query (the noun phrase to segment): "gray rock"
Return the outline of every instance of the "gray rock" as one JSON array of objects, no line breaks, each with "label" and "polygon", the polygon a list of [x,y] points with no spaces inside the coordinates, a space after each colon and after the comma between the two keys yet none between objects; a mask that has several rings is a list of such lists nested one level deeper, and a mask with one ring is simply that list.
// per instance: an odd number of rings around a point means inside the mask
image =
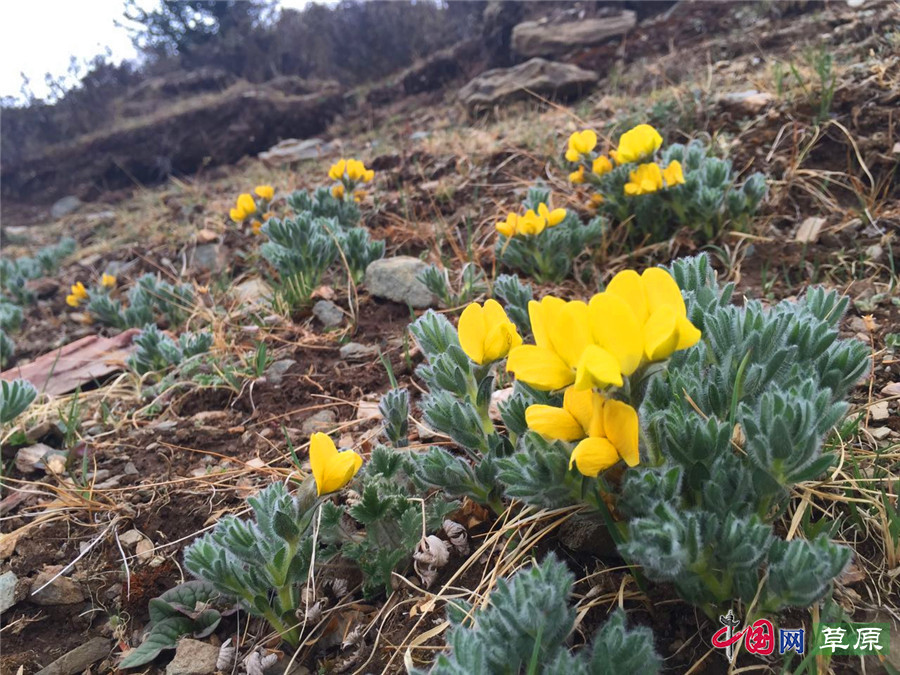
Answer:
[{"label": "gray rock", "polygon": [[88,214],[84,216],[85,222],[96,225],[102,225],[115,223],[116,217],[116,212],[111,210],[104,211]]},{"label": "gray rock", "polygon": [[304,140],[292,139],[284,139],[268,150],[259,154],[259,159],[269,166],[276,166],[321,158],[335,153],[338,149],[336,144],[326,142],[319,138],[312,138]]},{"label": "gray rock", "polygon": [[139,472],[136,466],[133,462],[130,461],[125,464],[123,471],[125,475],[138,475]]},{"label": "gray rock", "polygon": [[45,458],[51,455],[57,455],[64,456],[64,454],[53,448],[43,443],[38,443],[31,446],[21,448],[16,452],[15,463],[17,469],[23,473],[31,473],[45,468]]},{"label": "gray rock", "polygon": [[264,298],[271,297],[272,293],[271,287],[259,278],[252,278],[239,284],[234,288],[233,293],[235,297],[239,302],[247,304],[259,304]]},{"label": "gray rock", "polygon": [[344,359],[350,361],[365,361],[378,356],[379,351],[377,347],[373,345],[365,345],[355,342],[350,342],[340,348],[340,356]]},{"label": "gray rock", "polygon": [[16,591],[18,579],[14,572],[8,571],[0,575],[0,614],[16,604]]},{"label": "gray rock", "polygon": [[460,100],[471,113],[488,110],[501,103],[519,99],[533,99],[535,94],[547,98],[570,99],[583,95],[597,83],[597,74],[569,64],[560,63],[539,58],[535,58],[511,68],[489,70],[476,77],[463,87],[458,94]]},{"label": "gray rock", "polygon": [[582,48],[600,44],[611,38],[622,35],[636,25],[636,16],[634,12],[626,10],[614,16],[583,19],[564,23],[552,24],[546,21],[528,21],[516,25],[512,32],[512,47],[515,52],[525,57],[544,56],[558,56]]},{"label": "gray rock", "polygon": [[317,319],[326,327],[336,327],[342,325],[344,318],[344,314],[340,307],[334,303],[328,300],[319,300],[314,304],[312,312]]},{"label": "gray rock", "polygon": [[215,242],[202,244],[196,246],[193,256],[193,265],[196,270],[214,272],[219,271],[225,266],[227,259],[225,250],[221,243]]},{"label": "gray rock", "polygon": [[318,432],[322,432],[326,433],[332,430],[337,420],[336,414],[331,409],[326,409],[317,412],[303,421],[301,425],[301,432],[304,439],[308,438],[313,433]]},{"label": "gray rock", "polygon": [[727,93],[719,97],[718,104],[722,109],[730,111],[734,113],[746,115],[754,115],[759,113],[775,101],[775,97],[771,94],[754,90],[746,90],[746,91]]},{"label": "gray rock", "polygon": [[51,216],[55,219],[61,218],[77,210],[82,204],[81,200],[77,197],[73,195],[69,195],[56,201],[51,208]]},{"label": "gray rock", "polygon": [[416,276],[427,266],[424,262],[416,258],[405,256],[398,256],[374,261],[367,268],[365,276],[365,284],[370,294],[374,296],[395,302],[410,305],[414,308],[425,308],[437,305],[437,300],[426,286]]},{"label": "gray rock", "polygon": [[284,374],[289,368],[297,363],[297,361],[293,359],[284,359],[273,362],[267,369],[264,374],[268,382],[273,385],[278,386],[282,383]]},{"label": "gray rock", "polygon": [[54,566],[46,568],[36,576],[32,584],[32,589],[36,590],[41,589],[36,594],[33,590],[29,598],[32,603],[43,606],[49,606],[75,604],[84,601],[85,597],[81,587],[74,581],[67,577],[62,576],[52,579],[59,571],[59,567]]},{"label": "gray rock", "polygon": [[109,638],[96,637],[59,658],[38,672],[37,675],[75,675],[88,669],[93,663],[107,657],[111,653],[112,642]]},{"label": "gray rock", "polygon": [[174,658],[166,668],[165,675],[208,675],[215,672],[219,648],[211,644],[188,638],[182,638],[177,644]]}]

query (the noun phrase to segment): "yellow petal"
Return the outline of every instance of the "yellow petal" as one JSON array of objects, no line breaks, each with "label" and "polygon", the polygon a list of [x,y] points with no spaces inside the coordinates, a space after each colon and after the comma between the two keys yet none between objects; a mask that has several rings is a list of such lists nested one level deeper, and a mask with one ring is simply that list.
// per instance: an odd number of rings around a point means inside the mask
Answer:
[{"label": "yellow petal", "polygon": [[667,359],[675,350],[679,340],[677,314],[674,308],[670,305],[664,305],[653,312],[644,326],[644,347],[647,360],[656,361]]},{"label": "yellow petal", "polygon": [[525,416],[528,427],[545,437],[554,440],[560,440],[569,442],[582,439],[586,435],[584,430],[577,420],[568,412],[564,409],[546,405],[530,405],[525,412]]},{"label": "yellow petal", "polygon": [[372,181],[374,179],[375,171],[370,169],[365,171],[362,180],[367,183]]},{"label": "yellow petal", "polygon": [[344,174],[346,167],[347,162],[343,158],[330,167],[328,175],[332,180],[341,180]]},{"label": "yellow petal", "polygon": [[309,454],[311,467],[313,475],[317,484],[318,494],[323,494],[322,488],[325,483],[327,470],[329,464],[338,453],[336,448],[329,436],[323,433],[317,432],[310,437],[310,445]]},{"label": "yellow petal", "polygon": [[665,304],[672,306],[678,316],[686,316],[686,307],[681,292],[674,278],[664,269],[657,267],[652,267],[644,270],[641,277],[646,292],[648,304],[648,312],[652,313]]},{"label": "yellow petal", "polygon": [[467,306],[461,315],[458,324],[458,331],[460,343],[463,350],[475,363],[482,364],[484,360],[484,343],[487,331],[483,309],[479,304],[473,302]]},{"label": "yellow petal", "polygon": [[608,399],[603,408],[603,423],[605,435],[628,466],[636,466],[639,462],[639,427],[637,411],[631,406],[618,400]]},{"label": "yellow petal", "polygon": [[576,389],[604,388],[610,385],[621,387],[623,383],[620,367],[617,359],[608,351],[596,345],[590,345],[585,349],[577,367],[574,385]]},{"label": "yellow petal", "polygon": [[350,481],[362,465],[362,457],[353,451],[338,452],[332,440],[326,434],[317,432],[310,437],[310,462],[319,495],[325,494],[339,490]]},{"label": "yellow petal", "polygon": [[611,353],[618,361],[623,375],[631,375],[639,366],[644,354],[642,331],[633,311],[621,297],[610,292],[593,295],[589,304],[589,312],[591,327],[595,341]]},{"label": "yellow petal", "polygon": [[511,350],[507,362],[507,371],[514,373],[517,379],[539,390],[548,391],[559,389],[569,386],[574,380],[574,372],[552,351],[533,345],[523,345]]},{"label": "yellow petal", "polygon": [[265,200],[270,201],[274,196],[274,188],[269,185],[261,185],[256,187],[254,191],[256,195]]},{"label": "yellow petal", "polygon": [[335,198],[340,199],[344,198],[345,193],[345,189],[343,184],[339,184],[332,187],[331,193]]},{"label": "yellow petal", "polygon": [[565,154],[566,160],[570,162],[574,162],[578,161],[580,157],[580,153],[576,150],[572,148],[568,148]]},{"label": "yellow petal", "polygon": [[68,305],[74,307],[78,307],[80,303],[81,299],[73,294],[71,294],[66,296],[66,301]]},{"label": "yellow petal", "polygon": [[554,349],[547,327],[554,323],[558,315],[566,305],[565,301],[557,297],[547,295],[539,301],[531,300],[528,305],[530,322],[536,345],[548,350]]},{"label": "yellow petal", "polygon": [[580,423],[585,435],[602,435],[602,429],[598,430],[596,434],[591,434],[592,421],[594,417],[595,409],[595,399],[599,399],[602,407],[602,397],[597,394],[591,389],[578,390],[573,387],[569,387],[565,392],[563,406],[566,411]]},{"label": "yellow petal", "polygon": [[578,364],[585,349],[591,342],[591,338],[587,304],[581,301],[570,301],[556,313],[555,320],[548,322],[547,327],[551,343],[554,350],[571,369]]},{"label": "yellow petal", "polygon": [[256,209],[256,205],[252,197],[249,193],[242,193],[237,200],[237,208],[245,213],[245,215],[249,215],[255,213]]},{"label": "yellow petal", "polygon": [[243,221],[246,216],[242,210],[238,208],[231,208],[229,213],[230,217],[234,222],[239,223]]},{"label": "yellow petal", "polygon": [[554,227],[561,223],[565,218],[567,214],[566,210],[562,208],[559,208],[551,210],[546,217],[548,226],[550,227]]},{"label": "yellow petal", "polygon": [[612,171],[613,167],[609,159],[605,156],[600,156],[593,161],[592,168],[592,172],[597,175],[600,176]]},{"label": "yellow petal", "polygon": [[518,334],[515,326],[512,322],[507,322],[489,327],[484,343],[484,350],[483,363],[490,363],[506,357],[510,350],[522,344],[522,339]]},{"label": "yellow petal", "polygon": [[569,174],[569,181],[574,184],[582,184],[585,182],[584,175],[585,171],[584,166],[580,166],[576,171]]},{"label": "yellow petal", "polygon": [[675,185],[684,184],[684,180],[682,167],[679,161],[673,160],[663,172],[663,177],[667,186],[671,187]]},{"label": "yellow petal", "polygon": [[694,346],[701,339],[701,332],[685,317],[678,317],[677,321],[678,341],[675,351],[679,351]]},{"label": "yellow petal", "polygon": [[614,446],[606,438],[591,437],[583,440],[575,447],[571,456],[569,467],[574,467],[585,476],[596,477],[602,471],[612,466],[618,462],[619,456]]},{"label": "yellow petal", "polygon": [[115,286],[117,281],[116,277],[107,273],[103,273],[101,280],[101,285],[106,288],[111,288]]},{"label": "yellow petal", "polygon": [[597,134],[592,130],[587,129],[579,133],[574,134],[575,140],[575,149],[579,151],[582,154],[587,154],[593,150],[597,143]]},{"label": "yellow petal", "polygon": [[649,314],[647,297],[645,288],[640,275],[635,270],[625,270],[615,275],[607,286],[606,291],[623,299],[630,308],[639,324],[644,324]]}]

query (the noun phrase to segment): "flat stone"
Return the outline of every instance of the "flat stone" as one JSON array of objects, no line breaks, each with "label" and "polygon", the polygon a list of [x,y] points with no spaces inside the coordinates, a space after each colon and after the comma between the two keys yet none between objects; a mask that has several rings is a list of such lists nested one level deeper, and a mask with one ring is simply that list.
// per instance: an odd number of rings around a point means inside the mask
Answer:
[{"label": "flat stone", "polygon": [[889,409],[889,405],[887,401],[879,401],[868,408],[873,421],[880,421],[887,420],[890,416]]},{"label": "flat stone", "polygon": [[271,287],[260,278],[253,278],[239,284],[232,290],[235,297],[239,302],[252,305],[258,304],[265,298],[271,297],[272,293]]},{"label": "flat stone", "polygon": [[267,151],[259,153],[258,158],[269,166],[275,166],[317,159],[333,154],[338,151],[337,143],[327,143],[319,138],[301,139],[284,139]]},{"label": "flat stone", "polygon": [[84,672],[94,663],[105,658],[110,654],[112,647],[112,642],[109,638],[95,637],[86,643],[74,649],[56,660],[35,674],[38,675],[73,675]]},{"label": "flat stone", "polygon": [[224,247],[217,242],[196,245],[192,260],[194,268],[203,271],[217,272],[223,269],[227,262],[227,256]]},{"label": "flat stone", "polygon": [[144,535],[134,528],[123,533],[118,536],[119,542],[126,547],[135,546],[140,541],[144,539]]},{"label": "flat stone", "polygon": [[304,439],[308,438],[312,433],[318,432],[322,432],[326,433],[332,430],[337,420],[336,414],[331,409],[326,409],[317,412],[304,420],[301,426],[301,431]]},{"label": "flat stone", "polygon": [[744,91],[727,93],[718,98],[719,106],[724,109],[741,114],[748,115],[754,115],[761,112],[775,101],[775,96],[766,92],[760,92],[756,90],[748,90]]},{"label": "flat stone", "polygon": [[427,264],[416,258],[405,256],[398,256],[374,261],[367,268],[365,276],[365,285],[371,295],[395,302],[410,305],[414,308],[425,308],[437,305],[437,300],[431,292],[417,277]]},{"label": "flat stone", "polygon": [[870,428],[869,433],[877,440],[884,440],[891,435],[891,431],[890,427],[884,426],[885,427]]},{"label": "flat stone", "polygon": [[626,10],[615,16],[591,18],[561,23],[552,24],[546,21],[527,21],[514,26],[512,33],[512,47],[515,52],[525,57],[544,56],[558,56],[585,47],[597,45],[625,33],[636,25],[636,14],[632,11]]},{"label": "flat stone", "polygon": [[515,100],[532,100],[537,96],[550,99],[571,100],[588,92],[596,83],[598,78],[595,72],[582,69],[574,65],[550,61],[540,58],[535,58],[513,67],[489,70],[481,74],[460,89],[458,97],[470,114],[490,110],[500,104]]},{"label": "flat stone", "polygon": [[343,322],[344,318],[344,314],[340,307],[334,303],[328,300],[319,300],[314,305],[312,310],[313,314],[324,326],[328,328],[340,326]]},{"label": "flat stone", "polygon": [[70,214],[77,210],[82,204],[81,200],[76,196],[72,195],[68,195],[55,202],[51,208],[51,215],[54,219],[58,219]]},{"label": "flat stone", "polygon": [[296,365],[297,361],[293,359],[284,359],[273,362],[267,369],[264,374],[267,381],[271,384],[277,386],[282,383],[284,375],[291,366]]},{"label": "flat stone", "polygon": [[59,567],[54,566],[46,568],[36,576],[32,584],[32,589],[42,589],[28,597],[31,602],[38,605],[49,606],[74,604],[84,601],[85,597],[81,587],[70,578],[62,576],[55,578],[45,588],[41,588],[59,572]]},{"label": "flat stone", "polygon": [[350,361],[366,361],[378,356],[379,351],[377,347],[373,345],[365,345],[355,342],[350,342],[340,348],[340,356],[344,359]]},{"label": "flat stone", "polygon": [[16,604],[16,592],[18,579],[14,572],[8,571],[0,575],[0,614]]},{"label": "flat stone", "polygon": [[21,448],[16,452],[15,463],[17,469],[23,473],[32,473],[45,468],[44,460],[49,456],[54,455],[65,455],[59,451],[43,443],[39,443],[31,446]]},{"label": "flat stone", "polygon": [[799,227],[795,236],[795,241],[802,243],[813,243],[817,241],[821,230],[826,222],[825,218],[812,216],[805,219]]},{"label": "flat stone", "polygon": [[210,644],[189,638],[182,638],[177,644],[174,658],[168,665],[165,671],[166,675],[208,675],[216,671],[216,663],[218,658],[219,648]]}]

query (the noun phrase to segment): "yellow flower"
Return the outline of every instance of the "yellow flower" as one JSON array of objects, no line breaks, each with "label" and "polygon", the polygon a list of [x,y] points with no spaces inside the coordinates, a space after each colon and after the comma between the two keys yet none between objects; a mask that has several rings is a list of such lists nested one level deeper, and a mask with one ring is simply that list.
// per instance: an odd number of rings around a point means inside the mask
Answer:
[{"label": "yellow flower", "polygon": [[256,195],[263,199],[267,201],[271,201],[274,196],[274,188],[269,185],[261,185],[256,187],[254,191]]},{"label": "yellow flower", "polygon": [[332,187],[331,193],[335,198],[339,199],[343,199],[345,193],[345,189],[343,184],[339,184]]},{"label": "yellow flower", "polygon": [[540,203],[538,206],[538,212],[541,217],[545,219],[547,227],[554,227],[563,221],[566,216],[566,209],[560,208],[550,210],[546,203]]},{"label": "yellow flower", "polygon": [[366,198],[367,194],[366,190],[356,190],[353,194],[354,202],[360,202]]},{"label": "yellow flower", "polygon": [[239,223],[243,221],[246,217],[246,214],[241,209],[237,208],[231,208],[229,214],[230,212],[230,217],[234,222]]},{"label": "yellow flower", "polygon": [[584,130],[580,132],[575,132],[569,137],[567,150],[565,154],[566,161],[573,162],[578,161],[581,155],[585,155],[591,152],[597,144],[597,136],[595,132],[591,130]]},{"label": "yellow flower", "polygon": [[663,176],[662,171],[656,163],[640,164],[635,170],[629,172],[629,182],[625,184],[624,191],[626,195],[633,196],[653,193],[663,188]]},{"label": "yellow flower", "polygon": [[509,319],[502,306],[493,299],[489,299],[482,306],[477,303],[470,303],[461,314],[458,325],[458,334],[463,351],[477,364],[482,365],[503,359],[512,348],[520,346],[522,342],[515,325]]},{"label": "yellow flower", "polygon": [[542,217],[536,214],[533,210],[529,209],[524,215],[518,218],[517,229],[517,234],[529,236],[540,234],[546,228],[546,220]]},{"label": "yellow flower", "polygon": [[251,230],[254,235],[260,235],[261,231],[262,223],[258,220],[252,220],[251,223]]},{"label": "yellow flower", "polygon": [[66,299],[67,304],[73,307],[78,307],[82,301],[87,300],[89,296],[87,291],[82,282],[78,282],[71,286],[71,292]]},{"label": "yellow flower", "polygon": [[244,213],[244,218],[256,212],[257,208],[252,196],[248,193],[242,193],[237,200],[237,209]]},{"label": "yellow flower", "polygon": [[594,338],[618,357],[625,375],[632,373],[638,358],[635,343],[642,345],[642,358],[651,361],[665,360],[674,352],[691,347],[699,341],[701,333],[687,318],[685,303],[678,285],[668,272],[661,268],[648,268],[639,276],[635,270],[626,270],[615,275],[604,292],[591,299],[590,318]]},{"label": "yellow flower", "polygon": [[364,164],[360,161],[353,159],[347,160],[346,166],[347,176],[351,181],[356,182],[360,180],[364,175],[366,171]]},{"label": "yellow flower", "polygon": [[583,184],[585,181],[584,174],[585,176],[585,170],[584,166],[580,166],[577,170],[569,174],[569,181],[574,184]]},{"label": "yellow flower", "polygon": [[617,150],[612,154],[618,165],[639,161],[653,155],[661,145],[663,140],[659,133],[650,124],[641,124],[622,134],[619,140]]},{"label": "yellow flower", "polygon": [[683,174],[682,167],[679,161],[673,159],[663,172],[663,179],[667,187],[684,184],[685,180]]},{"label": "yellow flower", "polygon": [[605,156],[600,156],[594,160],[592,166],[592,172],[597,175],[601,176],[613,170],[612,162]]},{"label": "yellow flower", "polygon": [[329,178],[336,181],[342,179],[347,165],[347,160],[341,159],[330,167],[328,174]]},{"label": "yellow flower", "polygon": [[262,216],[262,220],[265,221],[273,217],[275,215],[271,212],[267,211]]},{"label": "yellow flower", "polygon": [[598,193],[594,193],[596,194],[591,195],[588,205],[590,209],[591,208],[595,209],[604,203],[605,199],[603,195]]},{"label": "yellow flower", "polygon": [[351,450],[338,452],[333,441],[326,434],[317,432],[311,435],[309,453],[312,472],[316,483],[318,495],[326,494],[340,490],[355,476],[362,464],[362,457],[357,453]]},{"label": "yellow flower", "polygon": [[105,288],[111,288],[115,287],[117,282],[117,278],[113,275],[103,273],[101,279],[101,286]]},{"label": "yellow flower", "polygon": [[507,237],[513,237],[517,232],[518,215],[512,212],[508,214],[506,221],[500,221],[496,223],[495,227],[498,232]]},{"label": "yellow flower", "polygon": [[619,364],[611,353],[594,342],[591,332],[587,304],[580,301],[567,302],[553,296],[546,296],[540,302],[534,301],[529,302],[529,314],[535,345],[522,345],[511,350],[507,364],[507,371],[515,373],[517,379],[540,390],[547,391],[561,389],[573,384],[578,389],[602,388],[611,385],[622,386],[623,382]]},{"label": "yellow flower", "polygon": [[527,408],[525,414],[528,427],[549,439],[569,442],[580,441],[573,451],[569,467],[575,466],[583,475],[594,476],[622,459],[631,467],[639,464],[638,417],[636,410],[626,403],[607,398],[591,390],[580,391],[571,387],[565,391],[562,408],[545,405],[532,405]]}]

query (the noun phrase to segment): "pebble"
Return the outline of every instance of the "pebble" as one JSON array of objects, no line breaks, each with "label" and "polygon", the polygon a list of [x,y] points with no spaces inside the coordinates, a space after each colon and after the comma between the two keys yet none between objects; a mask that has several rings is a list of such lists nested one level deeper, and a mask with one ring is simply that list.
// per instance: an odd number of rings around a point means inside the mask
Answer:
[{"label": "pebble", "polygon": [[95,637],[84,644],[74,649],[39,671],[35,675],[74,675],[86,671],[93,663],[107,657],[111,653],[112,644],[111,640],[103,637]]},{"label": "pebble", "polygon": [[349,361],[366,361],[378,356],[379,351],[377,346],[371,345],[365,345],[355,342],[350,342],[340,348],[340,357]]},{"label": "pebble", "polygon": [[340,307],[334,303],[328,300],[319,300],[314,305],[312,311],[314,315],[325,327],[330,328],[340,326],[343,322],[344,314]]},{"label": "pebble", "polygon": [[365,276],[365,286],[371,295],[416,308],[425,308],[437,305],[437,300],[431,292],[417,277],[427,266],[425,262],[409,256],[398,256],[374,261],[368,266]]},{"label": "pebble", "polygon": [[165,671],[166,675],[208,675],[215,672],[219,651],[218,647],[201,641],[188,638],[182,638],[177,645],[174,659],[168,665]]},{"label": "pebble", "polygon": [[877,421],[882,421],[888,419],[890,415],[889,410],[889,405],[887,401],[880,401],[870,406],[869,410],[872,420]]},{"label": "pebble", "polygon": [[281,385],[284,378],[284,374],[289,370],[291,366],[296,365],[297,361],[293,359],[283,359],[274,362],[268,366],[264,374],[267,381],[274,386],[278,386]]},{"label": "pebble", "polygon": [[[32,583],[32,594],[28,597],[31,602],[38,605],[47,606],[74,604],[84,601],[85,597],[81,587],[73,580],[64,576],[53,578],[61,570],[56,565],[46,568],[37,575]],[[41,589],[35,594],[36,589]]]},{"label": "pebble", "polygon": [[0,614],[16,604],[16,592],[18,579],[14,572],[8,571],[0,575]]},{"label": "pebble", "polygon": [[322,432],[327,433],[333,428],[337,420],[335,412],[329,409],[325,409],[317,412],[302,422],[301,427],[301,432],[305,438],[316,432]]}]

